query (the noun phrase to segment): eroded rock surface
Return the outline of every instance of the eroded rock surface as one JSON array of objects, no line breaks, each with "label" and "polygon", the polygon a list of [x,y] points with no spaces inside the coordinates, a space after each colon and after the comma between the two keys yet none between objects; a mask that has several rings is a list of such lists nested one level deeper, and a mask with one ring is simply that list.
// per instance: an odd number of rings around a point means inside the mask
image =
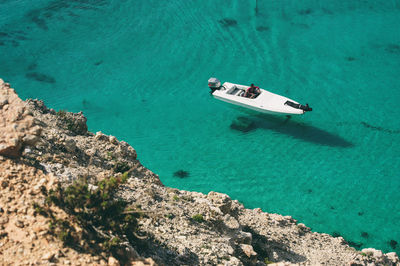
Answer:
[{"label": "eroded rock surface", "polygon": [[35,120],[29,111],[26,107],[26,103],[22,101],[8,83],[4,83],[4,81],[0,79],[0,126],[1,130],[0,139],[0,155],[12,158],[16,158],[20,156],[23,148],[28,145],[33,146],[39,139],[41,128],[35,124]]}]

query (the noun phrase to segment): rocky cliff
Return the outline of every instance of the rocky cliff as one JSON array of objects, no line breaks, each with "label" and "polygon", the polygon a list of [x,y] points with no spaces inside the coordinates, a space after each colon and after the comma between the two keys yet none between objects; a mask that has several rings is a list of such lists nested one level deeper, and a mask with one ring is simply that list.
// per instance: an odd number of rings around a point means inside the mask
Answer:
[{"label": "rocky cliff", "polygon": [[[287,216],[266,213],[258,209],[246,209],[242,204],[226,195],[215,192],[205,194],[180,190],[164,186],[155,174],[141,165],[133,148],[125,142],[98,132],[94,134],[87,131],[86,120],[82,113],[76,114],[48,109],[42,101],[34,100],[21,101],[9,84],[0,82],[0,264],[78,264],[182,265],[261,265],[277,263],[281,265],[299,264],[304,265],[400,265],[398,257],[395,253],[384,254],[376,249],[365,249],[360,252],[349,246],[343,238],[313,232],[306,226]],[[112,208],[116,209],[123,207],[114,217],[106,216]],[[84,202],[71,207],[71,203]],[[108,221],[101,224],[97,221]]]}]

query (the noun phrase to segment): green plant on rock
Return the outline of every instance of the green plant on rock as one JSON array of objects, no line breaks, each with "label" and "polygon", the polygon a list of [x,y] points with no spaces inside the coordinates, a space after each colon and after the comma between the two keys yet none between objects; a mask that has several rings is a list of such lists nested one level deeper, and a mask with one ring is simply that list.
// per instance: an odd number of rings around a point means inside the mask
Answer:
[{"label": "green plant on rock", "polygon": [[166,214],[165,217],[169,219],[171,219],[175,218],[175,215],[172,213],[168,213],[170,214]]},{"label": "green plant on rock", "polygon": [[268,264],[272,264],[276,262],[270,261],[268,257],[267,256],[264,260],[264,263],[268,265]]},{"label": "green plant on rock", "polygon": [[195,214],[197,215],[193,215],[192,218],[193,220],[200,223],[204,221],[204,219],[202,215],[203,214]]},{"label": "green plant on rock", "polygon": [[57,117],[61,118],[65,118],[67,114],[68,113],[64,110],[60,110],[56,113]]},{"label": "green plant on rock", "polygon": [[[140,214],[127,208],[127,202],[114,198],[114,194],[120,185],[127,181],[129,175],[125,173],[117,177],[110,177],[102,180],[96,184],[97,189],[89,191],[87,179],[79,179],[73,184],[65,188],[60,185],[54,190],[50,190],[46,199],[48,214],[51,218],[50,231],[67,245],[74,246],[83,241],[86,245],[80,249],[85,249],[94,242],[98,243],[97,247],[104,251],[112,254],[117,257],[119,256],[117,251],[124,239],[130,241],[136,241],[135,233],[138,227],[137,219]],[[69,214],[71,219],[80,225],[83,229],[82,239],[75,239],[77,234],[74,229],[68,221],[55,219],[50,210],[50,206],[54,204],[59,207]],[[41,213],[40,207],[37,212]]]},{"label": "green plant on rock", "polygon": [[179,197],[176,195],[175,195],[171,198],[175,201],[179,201]]},{"label": "green plant on rock", "polygon": [[39,214],[43,216],[48,217],[48,214],[44,207],[39,205],[37,202],[35,202],[33,203],[34,213],[35,217],[38,213]]},{"label": "green plant on rock", "polygon": [[74,237],[73,236],[75,232],[75,231],[69,222],[65,220],[59,219],[52,217],[52,218],[49,225],[50,232],[63,242],[65,246],[72,246],[75,241]]},{"label": "green plant on rock", "polygon": [[59,110],[56,114],[56,115],[61,123],[59,123],[59,127],[60,126],[67,129],[72,132],[79,135],[79,134],[83,134],[87,131],[87,127],[85,123],[85,125],[83,125],[77,121],[76,120],[75,118],[70,115],[64,110]]},{"label": "green plant on rock", "polygon": [[114,171],[117,173],[122,173],[126,172],[130,170],[130,165],[129,167],[128,163],[119,161],[115,163],[114,167]]},{"label": "green plant on rock", "polygon": [[115,160],[115,157],[113,153],[111,152],[107,152],[107,159],[110,160]]}]

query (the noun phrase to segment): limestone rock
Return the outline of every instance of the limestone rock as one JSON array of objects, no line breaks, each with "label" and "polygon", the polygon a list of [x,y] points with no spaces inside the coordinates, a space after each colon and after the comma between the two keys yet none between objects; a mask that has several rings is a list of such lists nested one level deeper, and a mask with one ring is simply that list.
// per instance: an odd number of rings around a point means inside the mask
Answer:
[{"label": "limestone rock", "polygon": [[210,192],[209,192],[207,196],[216,206],[220,208],[221,211],[225,214],[230,212],[230,209],[232,202],[229,196],[228,195],[212,191]]},{"label": "limestone rock", "polygon": [[42,261],[43,260],[49,261],[53,259],[55,255],[53,252],[49,252],[45,253],[42,257]]},{"label": "limestone rock", "polygon": [[245,244],[241,244],[240,247],[241,249],[247,257],[252,258],[250,257],[255,256],[258,254],[252,249],[254,248],[250,245]]},{"label": "limestone rock", "polygon": [[12,158],[18,158],[22,153],[23,148],[27,145],[35,145],[39,138],[42,129],[38,126],[36,126],[36,122],[32,115],[27,111],[26,104],[18,96],[13,89],[10,88],[7,84],[0,80],[0,118],[1,116],[0,125],[0,155]]},{"label": "limestone rock", "polygon": [[224,222],[227,227],[228,228],[232,230],[236,230],[239,229],[240,225],[237,220],[228,214],[227,213],[224,217]]},{"label": "limestone rock", "polygon": [[110,256],[108,260],[108,265],[111,266],[119,266],[120,264],[117,259],[111,256]]},{"label": "limestone rock", "polygon": [[233,239],[236,243],[245,244],[251,244],[252,240],[252,234],[250,232],[246,232],[240,231],[236,233]]},{"label": "limestone rock", "polygon": [[96,132],[95,137],[96,140],[104,141],[110,139],[106,136],[108,135],[103,134],[101,131],[97,131],[99,132]]},{"label": "limestone rock", "polygon": [[115,145],[119,144],[118,143],[118,141],[116,137],[114,136],[109,136],[109,142]]},{"label": "limestone rock", "polygon": [[67,139],[64,144],[67,151],[72,153],[75,152],[76,148],[76,145],[74,140],[72,139]]}]

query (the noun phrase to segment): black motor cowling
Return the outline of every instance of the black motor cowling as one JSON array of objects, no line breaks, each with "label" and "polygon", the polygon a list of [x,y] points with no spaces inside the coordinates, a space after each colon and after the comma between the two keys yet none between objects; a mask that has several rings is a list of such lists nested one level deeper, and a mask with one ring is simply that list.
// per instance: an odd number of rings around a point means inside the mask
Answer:
[{"label": "black motor cowling", "polygon": [[208,81],[208,85],[211,91],[212,94],[215,90],[218,90],[221,86],[221,81],[216,78],[211,77]]},{"label": "black motor cowling", "polygon": [[290,101],[286,101],[285,104],[286,105],[288,105],[294,108],[303,110],[304,111],[312,111],[312,109],[308,104],[304,105],[296,103]]}]

